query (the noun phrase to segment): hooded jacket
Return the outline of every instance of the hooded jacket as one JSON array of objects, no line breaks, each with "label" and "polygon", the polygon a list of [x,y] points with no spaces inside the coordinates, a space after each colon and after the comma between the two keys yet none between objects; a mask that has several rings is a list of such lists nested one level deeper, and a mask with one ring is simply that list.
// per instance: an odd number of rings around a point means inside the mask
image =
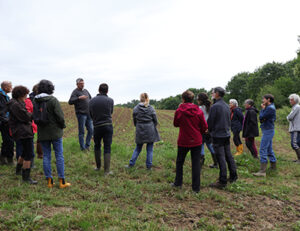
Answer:
[{"label": "hooded jacket", "polygon": [[245,138],[251,137],[255,137],[259,136],[258,122],[257,117],[258,110],[257,109],[253,107],[250,107],[246,109],[246,111],[245,116],[243,124],[243,130],[242,137]]},{"label": "hooded jacket", "polygon": [[287,117],[287,119],[289,122],[289,132],[297,132],[295,131],[299,132],[300,130],[300,106],[299,104],[295,104],[292,108],[291,112],[290,113]]},{"label": "hooded jacket", "polygon": [[236,107],[231,110],[231,129],[233,133],[238,133],[242,130],[244,115],[243,117],[242,109],[238,107]]},{"label": "hooded jacket", "polygon": [[157,120],[156,113],[153,107],[150,105],[146,107],[143,103],[138,103],[133,110],[133,120],[134,124],[136,127],[136,143],[139,144],[156,142],[160,140],[160,137],[156,127],[158,123]]},{"label": "hooded jacket", "polygon": [[32,120],[32,114],[27,111],[26,109],[25,102],[16,100],[17,99],[12,99],[7,103],[9,114],[10,112],[9,121],[9,125],[11,132],[11,134],[14,140],[18,140],[22,139],[33,138],[34,135],[31,122]]},{"label": "hooded jacket", "polygon": [[0,87],[0,124],[7,124],[7,123],[9,119],[9,115],[7,106],[7,102],[9,102],[10,98]]},{"label": "hooded jacket", "polygon": [[202,143],[202,135],[206,131],[208,127],[202,111],[198,106],[192,103],[182,103],[178,108],[175,113],[174,119],[173,123],[175,127],[179,127],[179,134],[177,142],[178,146],[183,147],[193,147],[200,146]]},{"label": "hooded jacket", "polygon": [[45,125],[38,125],[38,140],[41,141],[45,141],[56,140],[62,137],[63,135],[63,130],[66,126],[65,125],[64,115],[59,102],[54,96],[43,93],[38,95],[37,95],[34,100],[35,103],[37,103],[45,101],[47,102],[47,111],[48,115],[49,123]]}]

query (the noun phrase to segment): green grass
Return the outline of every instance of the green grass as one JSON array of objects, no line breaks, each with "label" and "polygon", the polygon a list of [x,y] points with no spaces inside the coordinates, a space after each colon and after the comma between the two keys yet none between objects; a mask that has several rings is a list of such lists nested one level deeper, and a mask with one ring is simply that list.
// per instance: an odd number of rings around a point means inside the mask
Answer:
[{"label": "green grass", "polygon": [[[42,160],[36,159],[37,168],[32,171],[32,177],[39,181],[38,185],[30,186],[22,183],[20,177],[14,176],[14,167],[0,166],[0,230],[300,230],[300,209],[299,205],[300,195],[300,165],[291,162],[295,155],[289,144],[289,135],[285,126],[278,126],[274,140],[275,153],[278,158],[278,172],[267,171],[267,178],[256,178],[251,174],[259,169],[259,162],[253,159],[246,149],[243,155],[235,157],[238,169],[239,179],[236,183],[229,185],[223,190],[209,189],[209,184],[218,178],[218,169],[211,169],[207,166],[212,162],[207,150],[205,165],[202,171],[201,182],[202,189],[198,195],[191,191],[191,167],[190,154],[186,159],[182,189],[172,189],[169,184],[174,181],[175,171],[177,129],[172,127],[172,121],[170,122],[165,115],[173,116],[173,112],[162,111],[162,116],[158,113],[160,123],[163,128],[162,141],[155,144],[154,150],[153,171],[147,171],[145,166],[146,154],[143,150],[134,168],[125,170],[124,165],[128,164],[134,148],[134,131],[131,120],[115,123],[115,137],[112,146],[112,155],[111,170],[115,173],[111,176],[105,177],[102,168],[100,172],[94,171],[94,157],[93,152],[86,153],[80,151],[75,130],[70,132],[64,139],[65,170],[66,180],[73,185],[69,188],[62,190],[58,188],[58,182],[54,159],[51,164],[56,185],[53,189],[48,189],[43,175]],[[67,123],[76,128],[73,116]],[[126,113],[121,111],[123,118]]]}]

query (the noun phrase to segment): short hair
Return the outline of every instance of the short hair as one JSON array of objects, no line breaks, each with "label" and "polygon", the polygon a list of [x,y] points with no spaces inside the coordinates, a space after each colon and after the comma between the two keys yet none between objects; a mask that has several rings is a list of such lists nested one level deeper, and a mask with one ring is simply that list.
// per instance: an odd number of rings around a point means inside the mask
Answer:
[{"label": "short hair", "polygon": [[271,94],[267,94],[262,97],[268,100],[270,100],[271,103],[275,102],[274,101],[274,96]]},{"label": "short hair", "polygon": [[85,81],[81,78],[77,78],[76,80],[76,84],[78,84],[80,82]]},{"label": "short hair", "polygon": [[254,106],[254,101],[251,99],[246,99],[245,102],[245,104],[247,104],[251,106]]},{"label": "short hair", "polygon": [[237,107],[238,107],[238,103],[236,99],[231,99],[230,98],[229,103],[233,104]]},{"label": "short hair", "polygon": [[221,87],[217,87],[213,89],[214,93],[218,93],[219,96],[223,98],[225,94],[225,90]]},{"label": "short hair", "polygon": [[29,93],[29,89],[27,87],[23,86],[19,85],[21,86],[17,86],[13,88],[12,93],[12,98],[16,99],[20,99],[18,98],[23,97]]},{"label": "short hair", "polygon": [[194,99],[194,93],[192,91],[188,90],[184,91],[182,94],[182,98],[184,101],[184,102],[188,103],[192,103]]},{"label": "short hair", "polygon": [[294,99],[295,103],[298,104],[299,104],[300,100],[300,99],[299,95],[294,93],[295,94],[291,94],[288,98],[290,99]]},{"label": "short hair", "polygon": [[101,85],[100,83],[99,89],[99,93],[102,94],[107,94],[108,92],[108,88],[109,88],[107,84],[106,83],[102,83]]},{"label": "short hair", "polygon": [[38,94],[38,84],[35,84],[32,89],[32,93],[33,92],[36,94]]},{"label": "short hair", "polygon": [[12,82],[8,81],[3,81],[1,84],[1,89],[5,88],[7,86],[12,84]]},{"label": "short hair", "polygon": [[53,94],[55,88],[52,82],[48,80],[44,80],[46,79],[42,80],[41,80],[38,85],[38,94],[45,93],[50,95]]}]

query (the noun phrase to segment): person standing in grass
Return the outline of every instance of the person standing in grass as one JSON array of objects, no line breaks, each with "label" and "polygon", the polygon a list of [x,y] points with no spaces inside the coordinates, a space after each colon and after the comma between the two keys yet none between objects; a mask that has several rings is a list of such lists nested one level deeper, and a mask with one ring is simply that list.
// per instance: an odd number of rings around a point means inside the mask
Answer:
[{"label": "person standing in grass", "polygon": [[240,133],[242,130],[243,121],[244,117],[241,108],[238,107],[238,103],[237,100],[233,99],[230,99],[229,102],[230,109],[231,115],[231,128],[233,135],[233,141],[236,147],[236,153],[233,155],[237,156],[242,154],[243,152],[243,145],[240,138]]},{"label": "person standing in grass", "polygon": [[[84,81],[81,77],[76,80],[77,87],[72,93],[68,103],[75,106],[76,118],[77,116],[78,124],[78,133],[80,148],[83,151],[87,150],[88,152],[89,150],[90,144],[93,133],[93,125],[92,120],[89,113],[89,102],[91,98],[91,96],[87,89],[84,88]],[[85,128],[85,126],[87,130],[87,134],[85,142],[84,143]]]},{"label": "person standing in grass", "polygon": [[200,191],[200,175],[202,166],[204,162],[204,157],[201,153],[202,138],[203,134],[207,131],[207,123],[205,119],[204,114],[200,108],[197,105],[193,104],[194,97],[194,93],[188,90],[182,93],[182,104],[180,104],[177,110],[176,110],[173,123],[175,127],[179,127],[179,134],[177,142],[178,148],[177,152],[176,169],[176,175],[174,183],[171,184],[172,187],[182,187],[183,171],[183,166],[186,156],[189,151],[191,152],[192,168],[192,190],[197,193]]},{"label": "person standing in grass", "polygon": [[129,162],[130,163],[126,167],[130,168],[134,166],[137,159],[139,155],[142,150],[143,144],[147,143],[147,149],[146,168],[150,171],[152,166],[153,152],[153,148],[154,142],[158,142],[160,139],[160,137],[156,127],[158,123],[157,120],[156,113],[153,107],[149,103],[150,99],[147,93],[142,93],[140,96],[140,102],[133,110],[133,121],[136,128],[136,137],[135,139],[136,143],[136,147]]},{"label": "person standing in grass", "polygon": [[230,109],[223,99],[225,94],[225,90],[220,87],[215,87],[212,92],[212,96],[215,102],[212,106],[210,111],[210,115],[208,119],[208,129],[212,137],[213,143],[213,147],[216,154],[219,167],[220,171],[219,178],[215,183],[210,184],[211,187],[222,188],[226,187],[227,183],[227,171],[226,162],[229,169],[230,175],[229,182],[235,182],[238,178],[236,167],[230,148],[230,128],[231,122],[230,113]]},{"label": "person standing in grass", "polygon": [[1,83],[0,96],[0,130],[2,138],[2,142],[0,158],[0,164],[6,164],[13,165],[14,147],[14,142],[9,132],[9,127],[8,122],[9,118],[9,114],[7,110],[7,103],[9,102],[10,98],[7,94],[11,92],[12,90],[12,83],[9,81],[4,81]]},{"label": "person standing in grass", "polygon": [[37,184],[37,181],[32,180],[30,177],[31,166],[31,162],[33,158],[33,139],[34,135],[32,125],[32,113],[29,113],[26,108],[25,101],[29,92],[27,88],[23,86],[16,86],[12,91],[12,97],[13,99],[8,102],[8,112],[10,113],[9,118],[9,125],[12,136],[20,145],[22,150],[21,154],[18,159],[16,167],[16,175],[21,175],[24,182],[31,184]]},{"label": "person standing in grass", "polygon": [[102,139],[104,144],[104,174],[107,175],[113,174],[110,170],[111,150],[112,138],[113,134],[112,115],[114,107],[114,101],[107,95],[109,86],[105,83],[101,83],[99,87],[99,93],[96,97],[92,98],[89,104],[89,109],[90,115],[93,121],[94,129],[94,144],[95,142],[94,150],[96,165],[95,171],[99,171],[101,166],[101,145]]},{"label": "person standing in grass", "polygon": [[292,107],[292,109],[290,113],[287,117],[287,119],[289,122],[289,131],[291,135],[291,145],[292,147],[295,151],[297,156],[297,160],[293,161],[295,162],[299,164],[300,164],[300,104],[299,106],[300,99],[299,95],[295,94],[292,94],[289,96],[289,100]]},{"label": "person standing in grass", "polygon": [[66,126],[65,125],[64,115],[59,102],[56,98],[52,95],[54,91],[54,86],[52,82],[48,80],[40,80],[38,87],[38,95],[35,96],[34,103],[35,111],[38,107],[43,112],[42,121],[37,122],[38,130],[38,139],[41,144],[43,152],[43,167],[47,182],[49,188],[52,188],[54,184],[53,181],[51,165],[51,146],[52,144],[55,153],[56,161],[56,166],[59,179],[59,187],[64,188],[68,187],[72,184],[65,182],[64,167],[63,142],[62,135],[63,137],[63,130]]},{"label": "person standing in grass", "polygon": [[[201,146],[201,155],[205,156],[204,155],[204,145],[205,143],[210,152],[212,157],[213,163],[213,164],[208,167],[213,168],[218,168],[217,158],[212,145],[212,140],[210,135],[208,131],[207,132],[203,134],[202,141],[203,139],[203,143]],[[205,93],[199,93],[197,97],[198,103],[200,108],[204,114],[204,115],[206,122],[209,116],[209,113],[211,105],[211,103],[208,99],[208,95]]]},{"label": "person standing in grass", "polygon": [[243,126],[242,137],[245,138],[246,145],[249,150],[254,158],[258,158],[258,154],[257,149],[255,143],[255,137],[259,136],[259,131],[258,126],[257,115],[258,111],[254,106],[254,102],[252,99],[249,99],[245,100],[245,107],[246,111],[243,123]]},{"label": "person standing in grass", "polygon": [[263,97],[260,114],[259,117],[261,123],[262,139],[261,137],[260,152],[259,150],[260,156],[260,170],[256,173],[252,174],[255,176],[261,176],[265,177],[266,175],[266,171],[268,162],[268,158],[269,159],[271,167],[272,170],[276,170],[276,163],[277,161],[272,147],[274,134],[275,134],[274,123],[276,119],[276,109],[274,103],[274,96],[270,94],[267,94],[263,96]]}]

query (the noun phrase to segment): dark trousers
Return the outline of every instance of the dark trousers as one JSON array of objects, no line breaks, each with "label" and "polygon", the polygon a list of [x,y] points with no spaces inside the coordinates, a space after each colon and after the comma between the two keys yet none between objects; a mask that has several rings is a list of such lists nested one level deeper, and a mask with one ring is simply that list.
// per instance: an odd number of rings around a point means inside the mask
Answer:
[{"label": "dark trousers", "polygon": [[186,156],[189,151],[191,151],[192,169],[192,187],[193,191],[197,191],[197,193],[200,189],[200,178],[201,168],[204,160],[204,156],[201,155],[201,146],[191,147],[182,147],[178,146],[178,150],[176,164],[176,173],[175,184],[176,186],[180,186],[182,185],[183,171],[183,166]]},{"label": "dark trousers", "polygon": [[0,128],[2,139],[1,156],[4,157],[9,158],[13,158],[14,154],[14,142],[12,138],[9,133],[9,127],[6,125],[1,125]]},{"label": "dark trousers", "polygon": [[[21,140],[17,140],[16,143],[16,159],[18,160],[19,157],[22,156],[24,146],[24,142]],[[34,151],[34,142],[32,137],[31,142],[31,144],[32,148],[31,146],[32,154],[32,158],[33,160],[35,156]]]},{"label": "dark trousers", "polygon": [[223,184],[227,184],[227,168],[226,163],[228,167],[230,174],[230,178],[232,179],[236,179],[237,175],[235,162],[231,153],[230,146],[230,137],[226,138],[213,138],[213,145],[219,166],[220,171],[219,176],[219,182]]},{"label": "dark trousers", "polygon": [[113,130],[113,126],[111,125],[106,125],[104,126],[94,127],[94,142],[95,144],[94,149],[95,151],[99,151],[101,154],[101,143],[103,139],[104,147],[104,153],[107,154],[111,153],[111,149]]},{"label": "dark trousers", "polygon": [[236,147],[237,146],[238,146],[242,144],[240,137],[240,132],[233,132],[233,141]]},{"label": "dark trousers", "polygon": [[33,138],[28,138],[26,139],[20,139],[19,142],[21,143],[22,147],[22,152],[21,157],[26,161],[31,161],[33,158],[34,157],[33,152]]},{"label": "dark trousers", "polygon": [[253,137],[248,137],[246,138],[245,139],[246,145],[247,147],[250,151],[253,157],[257,158],[258,156],[257,148],[256,147],[255,142],[255,138]]}]

